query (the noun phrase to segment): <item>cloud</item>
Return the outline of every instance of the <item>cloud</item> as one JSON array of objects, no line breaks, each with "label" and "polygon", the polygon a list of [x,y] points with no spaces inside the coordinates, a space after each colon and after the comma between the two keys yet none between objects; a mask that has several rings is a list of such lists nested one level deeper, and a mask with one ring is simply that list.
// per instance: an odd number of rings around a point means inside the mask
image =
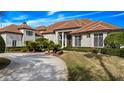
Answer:
[{"label": "cloud", "polygon": [[103,16],[101,17],[102,16],[94,18],[94,19],[101,20],[99,19],[111,18],[115,17],[122,16],[124,15],[124,13],[120,13],[116,14],[107,16]]},{"label": "cloud", "polygon": [[46,18],[41,18],[39,19],[31,20],[27,21],[27,24],[34,27],[37,26],[43,25],[41,24],[48,21],[48,19]]},{"label": "cloud", "polygon": [[[79,18],[77,17],[89,16],[94,15],[102,12],[93,12],[91,13],[87,13],[80,15],[68,16],[64,16],[64,14],[60,14],[56,17],[52,18],[54,17],[42,18],[38,18],[33,20],[29,20],[28,19],[27,24],[33,27],[41,26],[42,25],[48,25],[52,24],[56,22],[63,21],[68,19]],[[18,22],[13,22],[7,21],[3,23],[5,24],[3,25],[14,24],[12,23],[17,24],[21,24],[21,21],[20,23]],[[13,19],[18,20],[22,19],[20,20],[25,19],[26,19],[26,16],[23,15],[21,18],[21,16]],[[52,15],[58,11],[54,12],[56,11],[53,12],[53,11],[48,14],[51,15]]]},{"label": "cloud", "polygon": [[120,14],[116,14],[109,17],[116,17],[124,15],[124,13],[118,13]]},{"label": "cloud", "polygon": [[60,14],[59,16],[61,17],[57,17],[59,18],[53,20],[54,22],[58,21],[62,21],[63,20],[76,18],[85,16],[89,16],[94,15],[99,13],[103,13],[101,12],[91,12],[93,13],[88,13],[80,15],[68,16],[64,17],[64,15]]},{"label": "cloud", "polygon": [[30,26],[35,27],[43,25],[48,25],[52,24],[56,22],[62,21],[68,19],[72,19],[77,17],[88,16],[93,15],[98,13],[102,13],[100,12],[93,12],[91,13],[87,13],[82,15],[68,16],[65,17],[64,14],[60,14],[56,17],[58,18],[41,18],[33,20],[30,20],[26,22],[30,25]]},{"label": "cloud", "polygon": [[13,24],[18,25],[22,23],[20,22],[12,22],[8,20],[3,20],[5,21],[1,23],[2,25],[2,27],[9,26],[7,25]]},{"label": "cloud", "polygon": [[12,19],[13,20],[23,20],[28,18],[28,16],[26,15],[21,15]]},{"label": "cloud", "polygon": [[48,17],[49,16],[54,14],[59,11],[49,11],[48,13]]},{"label": "cloud", "polygon": [[57,19],[54,20],[56,21],[60,21],[65,19],[64,15],[63,14],[59,14]]}]

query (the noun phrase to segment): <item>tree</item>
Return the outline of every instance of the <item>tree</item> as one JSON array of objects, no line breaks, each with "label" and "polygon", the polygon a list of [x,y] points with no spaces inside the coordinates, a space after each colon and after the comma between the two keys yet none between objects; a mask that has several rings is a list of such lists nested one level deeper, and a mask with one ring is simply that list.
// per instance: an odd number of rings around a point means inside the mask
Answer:
[{"label": "tree", "polygon": [[47,48],[49,43],[49,40],[45,38],[40,38],[36,39],[36,41],[39,45],[45,47],[43,48]]},{"label": "tree", "polygon": [[52,41],[48,41],[48,47],[47,45],[48,51],[49,54],[50,50],[53,50],[54,48],[55,43]]},{"label": "tree", "polygon": [[30,41],[26,41],[25,43],[28,50],[28,51],[32,51],[35,52],[37,47],[39,44],[36,42]]},{"label": "tree", "polygon": [[4,53],[5,51],[5,44],[4,40],[0,35],[0,53]]},{"label": "tree", "polygon": [[107,47],[116,48],[120,48],[120,46],[124,46],[124,32],[114,32],[110,34],[105,38],[104,42]]}]

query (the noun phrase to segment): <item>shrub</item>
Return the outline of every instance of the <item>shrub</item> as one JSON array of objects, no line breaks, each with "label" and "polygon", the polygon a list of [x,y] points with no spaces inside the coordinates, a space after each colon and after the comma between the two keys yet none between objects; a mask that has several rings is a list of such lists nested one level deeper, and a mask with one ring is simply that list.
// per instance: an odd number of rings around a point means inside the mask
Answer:
[{"label": "shrub", "polygon": [[27,47],[28,51],[33,51],[34,53],[37,49],[38,50],[39,43],[32,41],[26,41],[25,43],[26,45],[26,49]]},{"label": "shrub", "polygon": [[116,56],[124,57],[124,48],[120,49],[115,48],[117,49],[107,48],[103,48],[102,50],[101,48],[101,53],[104,54],[106,54]]},{"label": "shrub", "polygon": [[119,47],[124,45],[124,32],[114,32],[110,34],[105,38],[104,42],[107,47],[114,48],[121,48]]},{"label": "shrub", "polygon": [[28,51],[26,47],[7,47],[6,50],[8,52],[24,52]]},{"label": "shrub", "polygon": [[0,69],[2,69],[6,67],[6,66],[10,64],[10,60],[5,58],[1,58],[0,56]]},{"label": "shrub", "polygon": [[54,47],[53,52],[55,53],[61,50],[60,48],[62,47],[58,44],[55,44]]},{"label": "shrub", "polygon": [[124,57],[124,48],[123,48],[121,49],[120,50],[120,57]]},{"label": "shrub", "polygon": [[74,48],[75,47],[71,48],[65,47],[67,48],[63,48],[64,50],[71,51],[84,52],[94,52],[92,51],[96,48],[85,47],[81,48],[83,47],[77,48],[76,47]]},{"label": "shrub", "polygon": [[93,48],[92,53],[98,54],[96,53],[99,53],[99,49],[94,49]]},{"label": "shrub", "polygon": [[4,53],[5,51],[5,44],[4,40],[0,35],[0,53]]},{"label": "shrub", "polygon": [[120,56],[120,49],[114,48],[116,49],[108,48],[103,48],[102,50],[101,48],[101,53],[104,54],[112,55],[115,56]]}]

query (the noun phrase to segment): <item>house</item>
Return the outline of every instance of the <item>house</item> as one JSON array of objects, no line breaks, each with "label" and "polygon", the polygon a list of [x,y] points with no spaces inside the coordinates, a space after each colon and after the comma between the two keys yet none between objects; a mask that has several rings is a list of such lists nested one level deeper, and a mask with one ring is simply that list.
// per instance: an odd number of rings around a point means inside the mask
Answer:
[{"label": "house", "polygon": [[69,20],[65,21],[57,22],[47,27],[45,26],[40,26],[34,29],[32,27],[28,26],[26,22],[22,23],[24,24],[18,25],[12,24],[8,26],[1,28],[0,31],[1,36],[4,38],[6,45],[6,47],[22,47],[26,44],[23,43],[26,41],[34,41],[38,38],[39,38],[43,37],[53,41],[57,44],[59,44],[63,47],[71,46],[74,47],[96,47],[100,48],[104,47],[104,40],[107,35],[112,32],[121,31],[122,31],[122,28],[113,25],[105,22],[99,21],[93,21],[89,19],[77,19],[73,20]]},{"label": "house", "polygon": [[18,25],[12,24],[7,26],[0,29],[0,33],[4,40],[6,44],[6,47],[23,47],[25,44],[24,45],[25,41],[35,41],[35,39],[40,37],[41,36],[39,32],[35,31],[35,29],[31,28],[33,27],[28,26],[26,22],[22,23],[24,24]]},{"label": "house", "polygon": [[41,31],[44,38],[48,38],[48,39],[53,41],[58,44],[61,44],[62,48],[65,47],[69,46],[76,47],[96,47],[100,48],[104,47],[104,40],[105,38],[109,33],[118,31],[122,31],[122,28],[113,25],[105,22],[99,21],[93,21],[89,19],[78,19],[76,20],[70,20],[66,21],[58,22],[47,27],[46,31]]}]

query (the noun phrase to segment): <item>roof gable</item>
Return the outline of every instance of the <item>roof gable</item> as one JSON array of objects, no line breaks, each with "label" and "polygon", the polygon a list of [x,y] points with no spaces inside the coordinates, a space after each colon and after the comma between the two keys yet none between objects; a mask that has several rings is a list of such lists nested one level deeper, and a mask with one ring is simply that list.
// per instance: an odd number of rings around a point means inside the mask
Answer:
[{"label": "roof gable", "polygon": [[69,20],[55,23],[47,27],[47,30],[43,32],[43,34],[48,33],[52,33],[56,30],[63,29],[76,28],[78,28],[86,25],[92,22],[94,22],[88,19],[79,19],[77,20]]},{"label": "roof gable", "polygon": [[110,30],[116,30],[121,29],[121,28],[107,23],[99,21],[95,21],[97,22],[93,22],[85,26],[78,30],[71,32],[71,34],[84,32],[93,31],[97,31]]},{"label": "roof gable", "polygon": [[4,27],[1,29],[0,28],[0,32],[5,32],[16,33],[21,34],[23,33],[19,30],[17,25],[11,24],[11,25]]}]

